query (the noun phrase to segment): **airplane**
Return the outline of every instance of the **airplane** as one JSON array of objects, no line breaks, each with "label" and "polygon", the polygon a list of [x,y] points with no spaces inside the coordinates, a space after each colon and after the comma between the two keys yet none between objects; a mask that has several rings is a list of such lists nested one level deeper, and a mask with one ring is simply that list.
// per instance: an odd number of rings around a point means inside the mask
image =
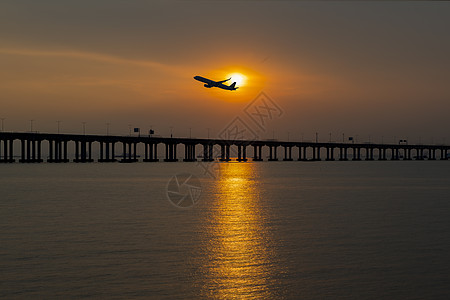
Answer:
[{"label": "airplane", "polygon": [[225,80],[219,81],[215,81],[199,76],[195,76],[194,79],[199,81],[205,83],[204,86],[205,87],[207,88],[216,87],[227,90],[235,90],[239,88],[234,86],[237,84],[235,82],[229,86],[228,86],[224,84],[223,83],[230,80],[231,78]]}]

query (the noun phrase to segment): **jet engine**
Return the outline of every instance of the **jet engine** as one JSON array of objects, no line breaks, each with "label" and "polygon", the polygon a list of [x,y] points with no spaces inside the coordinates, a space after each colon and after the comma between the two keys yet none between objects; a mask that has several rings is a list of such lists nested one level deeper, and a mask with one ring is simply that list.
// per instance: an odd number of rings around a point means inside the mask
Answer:
[{"label": "jet engine", "polygon": [[204,87],[209,88],[213,87],[209,85],[207,85],[209,84],[204,84]]}]

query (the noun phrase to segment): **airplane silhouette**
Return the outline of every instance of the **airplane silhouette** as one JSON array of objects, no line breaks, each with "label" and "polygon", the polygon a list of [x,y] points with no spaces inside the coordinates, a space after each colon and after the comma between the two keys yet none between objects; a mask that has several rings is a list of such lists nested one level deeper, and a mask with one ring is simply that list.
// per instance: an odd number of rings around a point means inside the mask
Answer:
[{"label": "airplane silhouette", "polygon": [[207,88],[216,87],[227,90],[235,90],[239,88],[234,86],[237,84],[235,82],[229,86],[228,86],[224,84],[223,83],[231,79],[231,78],[225,80],[219,81],[215,81],[199,76],[195,76],[194,79],[199,81],[205,83],[204,86],[205,87]]}]

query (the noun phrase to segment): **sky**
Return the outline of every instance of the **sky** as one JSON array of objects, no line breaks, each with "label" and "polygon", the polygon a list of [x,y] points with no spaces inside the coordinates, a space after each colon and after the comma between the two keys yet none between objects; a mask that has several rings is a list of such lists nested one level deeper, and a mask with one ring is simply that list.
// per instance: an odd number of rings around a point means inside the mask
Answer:
[{"label": "sky", "polygon": [[[5,131],[25,131],[56,132],[58,124],[62,133],[82,133],[83,122],[87,134],[108,134],[127,135],[130,128],[139,127],[143,133],[153,129],[157,135],[168,136],[216,137],[238,117],[252,129],[256,126],[245,113],[247,107],[259,99],[261,92],[280,108],[280,114],[266,122],[258,131],[258,137],[285,140],[314,140],[317,132],[320,141],[340,141],[350,136],[357,137],[359,142],[393,142],[406,138],[412,143],[450,143],[450,35],[450,2],[415,2],[239,1],[42,1],[6,0],[0,2],[0,113]],[[236,91],[209,89],[193,79],[196,74],[216,80],[226,80],[230,74],[241,74],[246,79]]]}]

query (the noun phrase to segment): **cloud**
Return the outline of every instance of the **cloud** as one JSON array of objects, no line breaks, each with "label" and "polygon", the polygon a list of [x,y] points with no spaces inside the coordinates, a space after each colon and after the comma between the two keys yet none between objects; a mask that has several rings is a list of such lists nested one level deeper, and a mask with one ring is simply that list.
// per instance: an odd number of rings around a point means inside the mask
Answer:
[{"label": "cloud", "polygon": [[153,61],[147,60],[141,60],[129,59],[111,55],[102,53],[88,52],[70,50],[64,51],[41,50],[31,49],[4,48],[0,48],[0,54],[22,56],[56,57],[60,57],[72,59],[78,59],[95,61],[100,62],[104,62],[112,64],[131,65],[142,67],[146,67],[159,70],[159,71],[172,72],[179,72],[177,67],[168,65]]}]

